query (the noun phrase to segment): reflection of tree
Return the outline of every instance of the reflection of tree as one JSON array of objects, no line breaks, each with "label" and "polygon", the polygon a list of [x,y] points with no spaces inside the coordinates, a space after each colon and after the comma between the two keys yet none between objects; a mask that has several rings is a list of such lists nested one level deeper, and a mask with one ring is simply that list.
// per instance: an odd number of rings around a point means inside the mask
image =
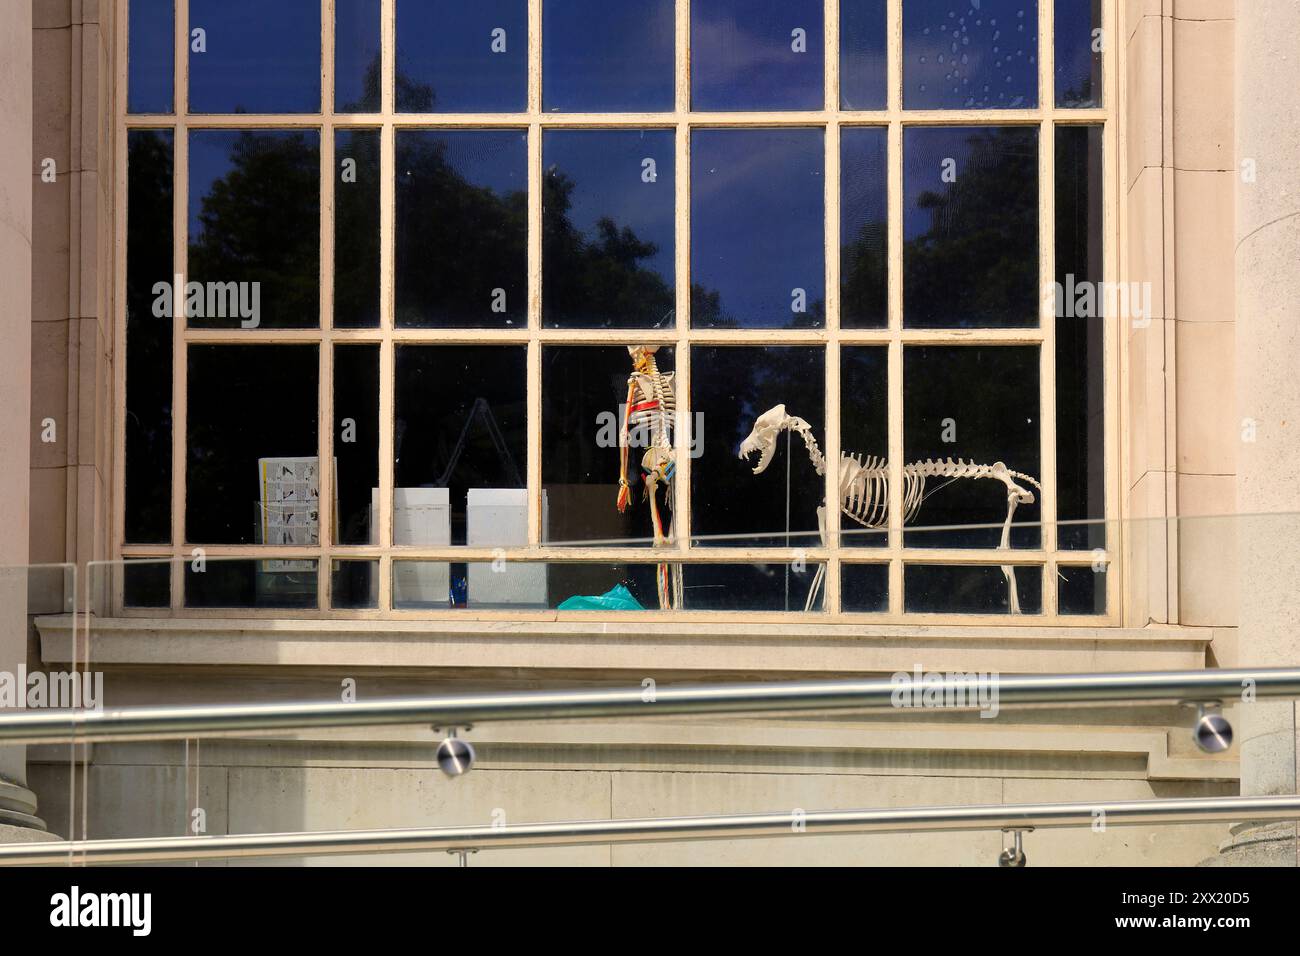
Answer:
[{"label": "reflection of tree", "polygon": [[883,221],[871,221],[862,224],[854,240],[845,247],[842,260],[844,265],[841,281],[841,308],[844,324],[851,326],[887,324],[887,223]]},{"label": "reflection of tree", "polygon": [[[395,92],[397,109],[402,112],[432,112],[436,97],[430,85],[416,82],[403,73],[399,65],[396,73]],[[367,66],[363,81],[363,90],[360,97],[339,108],[339,112],[353,113],[376,112],[380,109],[381,85],[381,56],[377,53]]]},{"label": "reflection of tree", "polygon": [[627,225],[621,228],[609,217],[602,217],[597,223],[594,237],[585,236],[568,218],[576,183],[565,172],[552,168],[544,180],[543,285],[548,322],[570,326],[616,326],[659,327],[671,324],[674,312],[674,289],[656,272],[641,266],[641,261],[652,258],[659,250],[654,243],[641,241]]},{"label": "reflection of tree", "polygon": [[379,218],[381,165],[379,130],[355,130],[339,141],[335,162],[337,169],[347,159],[355,160],[355,181],[344,181],[341,176],[335,186],[334,307],[335,323],[342,327],[377,327],[379,323],[379,283],[380,261]]},{"label": "reflection of tree", "polygon": [[[238,132],[228,156],[229,170],[213,183],[201,199],[198,234],[191,237],[189,248],[189,277],[199,282],[259,282],[262,326],[316,326],[319,308],[319,147],[314,133],[246,130]],[[236,324],[237,319],[217,320],[222,324]]]},{"label": "reflection of tree", "polygon": [[[719,328],[732,329],[760,327],[766,325],[761,316],[736,315],[727,309],[722,302],[720,292],[692,282],[691,291],[691,326],[697,328]],[[823,328],[825,324],[825,302],[822,297],[807,302],[807,311],[799,313],[791,312],[789,320],[781,323],[775,323],[773,327],[786,328]]]},{"label": "reflection of tree", "polygon": [[904,250],[904,306],[909,325],[957,327],[1035,324],[1037,300],[1037,149],[1033,130],[1006,127],[972,133],[966,140],[969,154],[958,178],[941,192],[927,191],[918,196],[917,207],[930,213],[930,229],[906,242]]},{"label": "reflection of tree", "polygon": [[[482,326],[495,317],[522,320],[525,304],[527,201],[524,189],[503,193],[470,182],[448,157],[448,138],[455,133],[404,131],[398,134],[397,177],[396,292],[399,325]],[[490,311],[495,289],[504,289],[506,313],[497,317]],[[499,135],[473,131],[470,136]]]},{"label": "reflection of tree", "polygon": [[171,134],[152,130],[133,131],[129,136],[128,253],[126,272],[127,342],[126,491],[126,540],[137,542],[155,542],[169,539],[172,405],[172,349],[171,318],[153,316],[154,283],[172,281],[173,244],[173,163]]}]

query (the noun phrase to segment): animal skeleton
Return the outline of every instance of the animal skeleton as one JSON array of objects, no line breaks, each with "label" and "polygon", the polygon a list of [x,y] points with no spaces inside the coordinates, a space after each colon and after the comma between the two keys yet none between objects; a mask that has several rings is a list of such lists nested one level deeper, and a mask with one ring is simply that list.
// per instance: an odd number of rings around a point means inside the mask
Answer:
[{"label": "animal skeleton", "polygon": [[[990,465],[948,458],[924,460],[903,465],[903,525],[914,520],[927,496],[926,481],[931,478],[949,479],[940,488],[958,479],[995,479],[1006,486],[1008,507],[998,550],[1008,549],[1011,523],[1017,505],[1034,503],[1034,493],[1016,482],[1023,481],[1041,491],[1041,486],[1030,476],[1010,470],[1000,461]],[[888,525],[890,467],[885,458],[841,453],[837,476],[837,491],[841,513],[864,527],[875,529]],[[771,463],[779,434],[787,429],[798,433],[804,442],[816,473],[824,477],[827,463],[806,420],[787,414],[783,404],[778,404],[758,417],[750,434],[741,444],[738,457],[745,461],[757,452],[761,455],[752,473],[761,474]],[[1001,569],[1008,582],[1010,613],[1020,614],[1014,566],[1003,565]],[[825,564],[817,569],[804,609],[811,610],[823,584]],[[821,544],[826,545],[826,505],[824,501],[817,511]]]},{"label": "animal skeleton", "polygon": [[[662,373],[658,370],[654,355],[659,346],[628,346],[635,369],[628,379],[628,391],[620,437],[620,472],[617,505],[619,511],[624,513],[630,501],[632,490],[627,477],[630,431],[645,437],[646,450],[641,463],[645,486],[645,495],[649,501],[654,535],[653,546],[657,548],[672,547],[671,522],[660,517],[657,494],[660,483],[664,486],[665,502],[671,512],[673,507],[672,480],[675,469],[675,451],[673,441],[675,406],[674,372]],[[656,576],[658,597],[661,609],[680,607],[682,602],[682,576],[680,564],[659,563]]]}]

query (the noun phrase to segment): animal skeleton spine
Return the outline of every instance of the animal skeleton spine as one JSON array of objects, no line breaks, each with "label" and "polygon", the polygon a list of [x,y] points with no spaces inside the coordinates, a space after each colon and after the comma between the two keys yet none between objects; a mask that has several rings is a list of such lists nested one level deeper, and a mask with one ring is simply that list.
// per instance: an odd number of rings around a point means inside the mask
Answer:
[{"label": "animal skeleton spine", "polygon": [[[990,465],[949,459],[932,459],[906,464],[903,468],[903,524],[910,523],[917,515],[926,497],[926,479],[943,477],[949,481],[964,479],[994,479],[1002,482],[1007,490],[1008,507],[998,550],[1010,549],[1009,534],[1014,511],[1019,504],[1033,504],[1034,494],[1016,482],[1020,480],[1041,490],[1041,486],[1030,476],[1010,470],[1001,461]],[[840,512],[864,527],[875,529],[887,526],[889,504],[889,467],[885,458],[844,453],[840,456],[837,480]],[[786,414],[785,405],[778,405],[759,416],[750,434],[741,444],[738,457],[745,460],[757,452],[761,455],[752,472],[761,474],[771,462],[779,433],[789,428],[802,437],[816,473],[823,477],[826,472],[826,461],[806,420]],[[1008,582],[1010,613],[1020,614],[1014,566],[1003,565],[1001,569]],[[804,609],[811,610],[820,594],[825,572],[825,564],[818,566]],[[826,506],[824,500],[817,512],[822,545],[826,545]]]},{"label": "animal skeleton spine", "polygon": [[[620,439],[620,470],[617,508],[623,513],[631,500],[631,488],[627,475],[630,432],[645,437],[646,448],[641,464],[652,519],[654,548],[672,546],[671,519],[665,521],[660,514],[657,493],[660,484],[664,484],[665,502],[670,512],[673,507],[672,480],[675,469],[675,452],[673,441],[675,406],[674,373],[660,373],[653,355],[659,346],[629,346],[628,350],[633,360],[634,370],[628,379],[628,390]],[[680,564],[659,563],[656,578],[659,604],[662,609],[680,607],[682,600],[682,580]]]}]

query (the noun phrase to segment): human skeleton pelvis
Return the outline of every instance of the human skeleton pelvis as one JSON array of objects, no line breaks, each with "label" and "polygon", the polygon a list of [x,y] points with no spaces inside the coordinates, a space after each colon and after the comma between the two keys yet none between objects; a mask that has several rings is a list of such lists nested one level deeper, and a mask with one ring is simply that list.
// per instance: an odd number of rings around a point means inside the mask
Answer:
[{"label": "human skeleton pelvis", "polygon": [[[955,479],[990,479],[1002,482],[1007,490],[1007,510],[998,550],[1008,549],[1011,523],[1017,505],[1034,503],[1035,495],[1019,481],[1041,490],[1037,481],[1030,476],[1011,470],[1001,461],[989,465],[948,458],[924,460],[903,465],[902,524],[914,521],[927,497],[926,484],[929,479],[948,479],[938,488],[932,488],[930,495]],[[858,524],[873,529],[886,527],[888,523],[890,470],[886,458],[856,454],[840,454],[836,483],[840,512]],[[757,453],[759,458],[752,472],[760,474],[771,464],[780,432],[787,430],[798,433],[804,442],[818,476],[826,475],[826,461],[806,420],[787,414],[784,404],[773,407],[758,417],[749,435],[740,446],[739,457],[746,460]],[[1008,583],[1010,613],[1020,613],[1014,566],[1004,564],[1001,569]],[[816,604],[824,579],[825,565],[820,565],[809,590],[805,610],[811,610]],[[826,544],[826,506],[825,501],[816,511],[822,543]]]}]

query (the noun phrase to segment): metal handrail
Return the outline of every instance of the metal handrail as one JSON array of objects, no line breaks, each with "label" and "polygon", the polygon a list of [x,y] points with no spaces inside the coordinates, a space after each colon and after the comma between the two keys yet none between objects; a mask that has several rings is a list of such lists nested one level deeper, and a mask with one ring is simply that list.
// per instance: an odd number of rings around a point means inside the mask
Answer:
[{"label": "metal handrail", "polygon": [[814,811],[791,810],[757,814],[538,823],[512,825],[152,838],[34,843],[0,846],[0,866],[60,865],[70,863],[126,864],[209,859],[244,859],[295,856],[334,856],[359,854],[536,848],[540,847],[659,843],[841,834],[1053,829],[1081,826],[1118,826],[1253,821],[1287,821],[1300,819],[1300,796],[1279,796],[1175,799],[1121,802]]},{"label": "metal handrail", "polygon": [[[901,684],[890,678],[844,681],[747,683],[452,695],[351,702],[303,702],[91,710],[0,711],[0,743],[35,744],[232,737],[280,730],[413,724],[455,728],[490,721],[650,717],[689,713],[744,713],[892,709]],[[948,677],[925,685],[927,696],[936,695],[948,710],[982,710],[988,703],[977,691],[995,692],[999,708],[1011,705],[1124,702],[1231,702],[1247,696],[1300,698],[1300,668],[1040,675],[982,675],[982,684],[965,677]]]}]

